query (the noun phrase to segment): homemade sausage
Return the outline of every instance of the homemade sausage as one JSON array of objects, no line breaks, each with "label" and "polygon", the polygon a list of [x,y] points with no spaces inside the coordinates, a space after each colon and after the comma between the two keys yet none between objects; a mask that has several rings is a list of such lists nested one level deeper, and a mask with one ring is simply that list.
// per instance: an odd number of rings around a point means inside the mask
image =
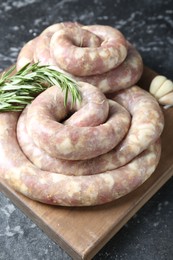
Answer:
[{"label": "homemade sausage", "polygon": [[126,41],[124,37],[121,32],[111,27],[107,26],[97,25],[80,27],[75,25],[71,28],[68,27],[60,30],[54,33],[50,42],[50,51],[57,63],[60,68],[74,75],[81,76],[87,76],[104,73],[116,67],[123,62],[126,57],[127,53]]},{"label": "homemade sausage", "polygon": [[[27,109],[26,120],[26,126],[28,133],[38,147],[42,149],[52,156],[59,159],[74,160],[82,160],[92,158],[109,151],[115,147],[122,139],[128,130],[130,119],[128,112],[113,101],[109,101],[109,114],[106,122],[104,117],[100,123],[97,119],[97,124],[93,124],[95,117],[100,118],[101,114],[106,112],[104,106],[108,110],[106,102],[108,102],[104,95],[96,88],[87,83],[79,83],[82,96],[82,103],[76,107],[78,111],[62,125],[61,121],[67,116],[70,111],[71,103],[69,99],[66,109],[64,106],[63,99],[64,101],[64,94],[58,86],[51,87],[37,97]],[[87,120],[89,123],[89,119],[92,124],[87,125]],[[98,108],[102,108],[99,113]],[[82,108],[81,112],[79,108]]]},{"label": "homemade sausage", "polygon": [[[31,161],[41,169],[48,170],[69,175],[89,175],[104,172],[115,169],[126,164],[143,151],[151,144],[157,140],[161,134],[164,125],[163,114],[157,102],[150,94],[136,86],[126,90],[122,91],[115,96],[111,96],[122,104],[130,113],[132,117],[131,124],[128,132],[119,145],[112,150],[104,154],[89,160],[71,161],[56,159],[52,157],[34,144],[32,138],[27,133],[25,120],[26,120],[26,108],[23,112],[18,123],[18,140],[24,152]],[[127,112],[122,110],[120,118],[125,118]],[[68,123],[71,125],[75,124],[75,120]],[[123,127],[120,131],[124,131]]]},{"label": "homemade sausage", "polygon": [[143,183],[154,171],[159,161],[161,152],[160,139],[164,124],[163,114],[156,100],[147,92],[134,85],[140,78],[143,68],[142,58],[135,48],[129,43],[119,31],[111,27],[98,25],[86,26],[76,23],[67,22],[52,25],[47,28],[37,37],[29,42],[22,48],[17,61],[17,70],[30,62],[38,62],[43,65],[50,65],[57,70],[65,73],[77,80],[82,99],[74,104],[70,93],[65,107],[64,104],[64,93],[59,86],[53,86],[47,89],[39,95],[20,113],[8,112],[0,114],[0,176],[14,189],[35,200],[49,204],[67,206],[87,206],[103,204],[109,202],[127,194]]},{"label": "homemade sausage", "polygon": [[37,37],[37,41],[33,42],[34,46],[33,47],[34,51],[30,52],[30,46],[26,44],[20,52],[17,62],[17,69],[19,70],[24,64],[25,58],[28,63],[28,54],[30,58],[32,53],[32,62],[39,62],[43,65],[51,65],[55,69],[65,73],[77,80],[87,82],[99,88],[104,93],[109,93],[132,86],[134,84],[138,81],[141,76],[143,69],[143,64],[141,56],[131,44],[127,42],[121,32],[109,26],[94,25],[86,26],[76,23],[67,22],[65,23],[61,23],[50,26],[46,29]]},{"label": "homemade sausage", "polygon": [[19,70],[24,66],[29,63],[38,62],[42,65],[56,65],[56,63],[52,57],[50,55],[50,49],[49,47],[51,38],[54,33],[64,28],[74,26],[74,23],[77,27],[81,25],[79,23],[65,22],[64,23],[60,23],[54,24],[48,27],[37,37],[31,40],[24,45],[19,54],[17,58],[17,70]]},{"label": "homemade sausage", "polygon": [[1,113],[0,136],[0,153],[1,177],[12,187],[17,191],[35,200],[50,204],[68,206],[87,206],[103,204],[123,196],[136,188],[144,182],[154,171],[158,163],[160,156],[160,145],[159,141],[152,145],[146,150],[128,164],[119,169],[96,175],[82,176],[68,176],[40,170],[29,161],[20,148],[16,138],[16,126],[19,114],[17,113],[8,112],[4,113]]}]

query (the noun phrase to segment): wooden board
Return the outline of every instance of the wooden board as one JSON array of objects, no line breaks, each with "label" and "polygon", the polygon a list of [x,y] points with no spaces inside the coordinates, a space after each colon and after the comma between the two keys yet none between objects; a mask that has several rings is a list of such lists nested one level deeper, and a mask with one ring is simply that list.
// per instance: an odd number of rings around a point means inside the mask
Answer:
[{"label": "wooden board", "polygon": [[[110,238],[116,234],[120,229],[159,189],[173,174],[173,145],[170,145],[170,140],[173,140],[173,107],[164,111],[165,117],[165,128],[162,137],[162,154],[160,162],[154,174],[140,187],[131,193],[113,202],[106,205],[98,206],[94,207],[76,208],[58,207],[46,205],[33,201],[17,193],[2,181],[0,183],[0,191],[3,191],[5,195],[9,197],[14,204],[18,207],[41,228],[44,232],[64,249],[70,255],[75,259],[90,259],[108,242]],[[143,76],[139,83],[143,87],[148,88],[152,78],[157,74],[146,68],[145,68]]]}]

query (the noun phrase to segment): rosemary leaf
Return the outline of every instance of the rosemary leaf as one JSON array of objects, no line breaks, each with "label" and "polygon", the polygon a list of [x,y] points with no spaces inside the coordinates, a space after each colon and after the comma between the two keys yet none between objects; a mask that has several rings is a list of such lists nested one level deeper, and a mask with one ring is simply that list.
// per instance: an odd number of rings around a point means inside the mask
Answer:
[{"label": "rosemary leaf", "polygon": [[73,105],[77,100],[81,101],[81,95],[76,82],[71,78],[63,73],[55,70],[51,68],[47,65],[39,65],[39,63],[32,64],[27,64],[16,73],[14,75],[15,65],[7,71],[2,74],[0,80],[0,112],[9,111],[19,111],[23,110],[26,105],[31,103],[36,96],[47,88],[53,85],[57,85],[57,86],[61,87],[62,91],[65,91],[64,98],[64,104],[66,107],[69,93],[71,94]]}]

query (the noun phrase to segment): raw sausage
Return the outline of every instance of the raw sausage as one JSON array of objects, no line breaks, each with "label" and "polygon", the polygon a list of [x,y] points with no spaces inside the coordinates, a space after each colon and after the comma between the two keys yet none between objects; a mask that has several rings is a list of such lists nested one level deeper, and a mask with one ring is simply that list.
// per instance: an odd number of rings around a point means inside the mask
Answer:
[{"label": "raw sausage", "polygon": [[[96,88],[87,83],[77,83],[81,86],[80,90],[83,95],[83,100],[78,108],[82,107],[82,112],[80,110],[62,124],[61,122],[67,115],[70,111],[71,104],[69,99],[66,109],[64,106],[64,96],[61,90],[57,86],[51,87],[37,97],[27,109],[26,120],[26,126],[28,133],[38,147],[42,149],[52,156],[59,159],[74,160],[83,160],[95,157],[99,155],[107,152],[114,148],[122,139],[128,130],[130,122],[129,114],[120,106],[113,101],[109,101],[109,113],[108,118],[105,122],[105,118],[101,121],[94,125],[93,124],[96,116],[98,117],[103,110],[105,115],[106,111],[104,107],[108,110],[108,108],[105,103],[108,102],[104,95]],[[92,124],[87,125],[86,115]],[[99,107],[103,108],[99,113],[97,112]],[[77,125],[77,120],[78,120],[80,128]],[[85,103],[88,98],[89,102]]]},{"label": "raw sausage", "polygon": [[133,46],[125,40],[124,36],[117,30],[109,26],[94,25],[90,26],[86,26],[76,23],[67,22],[65,23],[61,23],[50,26],[46,29],[37,37],[37,41],[32,42],[32,52],[31,49],[31,45],[26,44],[22,49],[17,60],[17,69],[19,70],[24,64],[25,58],[28,63],[28,54],[31,60],[32,55],[32,62],[39,62],[43,65],[50,65],[57,70],[65,73],[77,80],[87,82],[99,88],[104,93],[111,93],[121,89],[127,88],[133,85],[138,81],[142,74],[143,68],[143,64],[141,56]]},{"label": "raw sausage", "polygon": [[119,169],[100,174],[89,176],[68,176],[51,172],[39,170],[37,167],[32,164],[22,152],[18,144],[16,137],[16,126],[19,114],[17,113],[8,112],[6,113],[1,113],[0,138],[0,157],[1,177],[12,187],[17,191],[33,199],[44,203],[57,205],[70,206],[87,206],[103,204],[123,196],[136,188],[144,182],[154,171],[158,163],[160,156],[160,145],[159,141],[152,145],[146,150],[127,165],[122,167]]},{"label": "raw sausage", "polygon": [[[25,110],[22,114],[18,123],[18,140],[24,152],[31,161],[40,168],[44,170],[48,170],[69,175],[89,175],[104,172],[115,169],[126,164],[147,148],[147,147],[158,139],[162,132],[164,124],[163,114],[157,102],[150,94],[136,86],[126,90],[122,91],[118,94],[111,97],[115,99],[129,111],[132,117],[131,124],[128,132],[119,145],[112,150],[104,154],[89,160],[71,161],[56,159],[52,157],[42,150],[37,147],[27,133],[25,119],[26,121]],[[125,118],[126,112],[122,110],[121,118]],[[75,121],[71,121],[70,124],[75,126]],[[123,127],[121,131],[125,129]]]},{"label": "raw sausage", "polygon": [[81,76],[87,76],[104,73],[116,67],[123,62],[126,57],[127,53],[126,41],[123,35],[117,30],[111,27],[107,26],[96,25],[90,26],[86,26],[82,27],[74,25],[72,28],[65,28],[58,31],[52,36],[50,43],[50,52],[56,61],[59,67],[64,70],[74,75]]},{"label": "raw sausage", "polygon": [[[56,63],[52,57],[50,55],[50,50],[49,46],[50,44],[50,40],[52,36],[55,32],[60,30],[60,29],[68,27],[73,26],[74,23],[68,22],[64,23],[62,23],[54,24],[48,27],[37,37],[31,40],[24,45],[19,54],[17,60],[17,71],[19,70],[28,63],[38,62],[42,65],[56,65]],[[77,22],[76,25],[80,26]]]},{"label": "raw sausage", "polygon": [[64,94],[58,86],[52,86],[36,97],[33,102],[24,109],[21,114],[12,112],[0,114],[1,123],[0,128],[0,173],[2,178],[17,191],[35,200],[49,204],[67,206],[87,206],[104,204],[127,194],[143,183],[154,171],[159,161],[161,152],[160,139],[164,124],[163,114],[156,100],[147,92],[134,85],[141,76],[143,68],[142,58],[135,48],[129,43],[119,31],[111,27],[98,25],[86,26],[76,23],[67,22],[53,25],[44,30],[40,35],[26,44],[22,49],[18,57],[17,66],[17,71],[29,62],[39,62],[46,65],[51,65],[57,70],[64,72],[77,80],[82,97],[82,102],[77,102],[74,106],[70,94],[65,108],[64,103]]}]

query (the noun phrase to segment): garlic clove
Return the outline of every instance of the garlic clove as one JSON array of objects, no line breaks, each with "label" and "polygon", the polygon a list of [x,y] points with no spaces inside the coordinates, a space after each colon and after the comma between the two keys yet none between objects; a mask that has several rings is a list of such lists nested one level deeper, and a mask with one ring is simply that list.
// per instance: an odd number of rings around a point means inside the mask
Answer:
[{"label": "garlic clove", "polygon": [[173,92],[171,92],[167,94],[160,98],[159,98],[158,102],[162,105],[173,105]]},{"label": "garlic clove", "polygon": [[155,94],[159,89],[161,86],[167,79],[165,76],[159,75],[155,77],[152,81],[150,85],[150,89],[149,90],[151,94],[155,95]]},{"label": "garlic clove", "polygon": [[170,80],[166,80],[166,82],[165,80],[155,94],[155,97],[158,99],[171,92],[172,90],[173,92],[173,82]]},{"label": "garlic clove", "polygon": [[173,83],[172,81],[167,79],[165,76],[159,75],[152,80],[152,81],[150,85],[149,91],[158,101],[161,105],[164,105],[164,108],[173,106]]}]

